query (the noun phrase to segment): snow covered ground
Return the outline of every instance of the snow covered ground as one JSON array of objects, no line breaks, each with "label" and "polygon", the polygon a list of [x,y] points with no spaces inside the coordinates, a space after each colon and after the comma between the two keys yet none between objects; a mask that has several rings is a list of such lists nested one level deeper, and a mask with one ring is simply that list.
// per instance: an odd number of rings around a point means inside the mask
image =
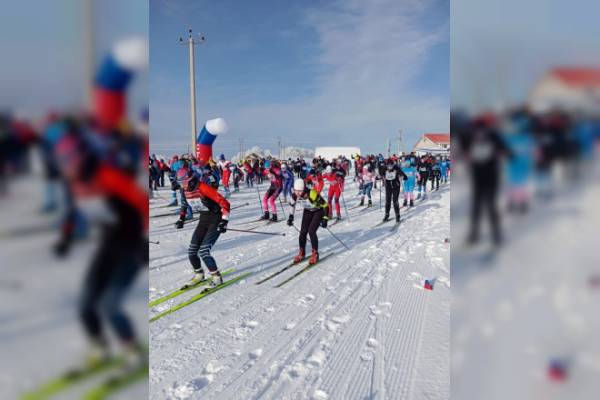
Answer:
[{"label": "snow covered ground", "polygon": [[[318,229],[321,256],[333,251],[337,253],[280,288],[273,287],[294,273],[296,267],[258,286],[256,282],[287,264],[297,251],[297,232],[283,222],[262,227],[256,230],[287,233],[285,237],[229,232],[222,235],[212,251],[221,270],[236,268],[235,275],[251,271],[249,277],[150,324],[150,399],[328,399],[332,400],[377,399],[448,399],[450,391],[449,362],[450,310],[449,245],[445,240],[450,235],[449,188],[447,184],[409,212],[402,210],[404,220],[397,232],[390,232],[393,223],[372,227],[384,217],[378,206],[379,192],[374,190],[374,206],[370,211],[350,210],[350,218],[331,226],[331,230],[351,248],[347,252],[326,230]],[[187,257],[187,248],[195,223],[188,224],[183,230],[174,230],[176,217],[151,218],[150,239],[161,243],[150,247],[150,300],[155,299],[176,289],[192,275]],[[256,190],[244,188],[230,198],[233,207],[247,202],[251,205],[232,211],[230,227],[248,228],[261,213]],[[166,189],[151,201],[151,216],[166,212],[169,208],[161,208],[171,196]],[[193,291],[150,309],[153,315],[192,296]],[[349,181],[345,194],[349,209],[357,203],[355,184]],[[433,291],[423,290],[423,280],[435,278]]]},{"label": "snow covered ground", "polygon": [[[503,219],[506,244],[494,257],[486,258],[486,244],[467,250],[462,243],[466,236],[468,213],[467,182],[454,173],[452,197],[452,295],[452,398],[471,400],[530,399],[597,399],[600,388],[600,346],[597,339],[600,332],[600,315],[597,310],[600,299],[600,259],[598,255],[600,216],[598,208],[600,168],[588,165],[581,184],[557,184],[555,199],[545,204],[535,203],[528,215]],[[564,382],[550,379],[549,369],[553,361],[563,365],[566,374]]]},{"label": "snow covered ground", "polygon": [[[94,240],[76,243],[73,247],[71,256],[63,260],[57,259],[50,249],[58,238],[57,215],[49,216],[40,214],[38,210],[41,206],[42,179],[37,176],[18,179],[12,182],[10,196],[0,199],[0,267],[1,271],[0,280],[0,399],[16,399],[26,391],[37,387],[42,383],[82,363],[87,344],[77,317],[77,303],[80,293],[83,276],[86,271],[90,256],[95,247]],[[137,332],[147,341],[147,273],[141,273],[126,303],[126,308],[134,318]],[[107,372],[63,393],[61,398],[79,398],[88,390],[107,378]],[[143,381],[113,397],[117,399],[146,398],[148,393],[147,381]],[[24,235],[17,232],[33,228],[33,233]]]}]

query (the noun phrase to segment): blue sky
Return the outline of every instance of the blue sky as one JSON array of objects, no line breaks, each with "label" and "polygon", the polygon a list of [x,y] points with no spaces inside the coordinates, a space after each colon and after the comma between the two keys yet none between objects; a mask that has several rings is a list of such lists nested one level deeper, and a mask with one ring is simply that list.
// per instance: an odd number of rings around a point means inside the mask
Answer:
[{"label": "blue sky", "polygon": [[451,58],[452,106],[476,110],[499,107],[516,102],[524,101],[533,85],[548,69],[558,66],[600,66],[600,55],[599,49],[600,25],[597,18],[600,13],[600,3],[592,0],[569,2],[558,0],[486,0],[451,0],[451,35],[452,41]]},{"label": "blue sky", "polygon": [[[2,73],[0,77],[0,108],[12,110],[34,117],[44,115],[49,109],[80,108],[84,99],[84,74],[82,61],[84,53],[83,30],[88,28],[83,21],[83,0],[23,0],[6,5],[0,14],[0,34],[3,40],[0,46],[2,57]],[[98,62],[106,55],[116,40],[128,37],[148,35],[148,4],[147,0],[96,0],[94,8],[96,55]],[[136,76],[130,95],[130,107],[133,115],[137,115],[142,108],[147,106],[148,92],[148,72]]]},{"label": "blue sky", "polygon": [[187,36],[188,26],[207,37],[206,43],[196,48],[197,110],[199,129],[206,119],[223,116],[230,124],[230,132],[215,142],[215,152],[231,156],[238,148],[238,138],[243,137],[246,148],[255,145],[276,150],[275,140],[281,135],[285,144],[313,148],[318,145],[359,145],[364,152],[385,151],[385,141],[403,128],[404,148],[412,147],[422,132],[448,132],[449,93],[449,0],[252,1],[150,0],[150,69],[151,151],[167,155],[187,150],[190,140],[188,61],[187,47],[179,45],[178,38]]}]

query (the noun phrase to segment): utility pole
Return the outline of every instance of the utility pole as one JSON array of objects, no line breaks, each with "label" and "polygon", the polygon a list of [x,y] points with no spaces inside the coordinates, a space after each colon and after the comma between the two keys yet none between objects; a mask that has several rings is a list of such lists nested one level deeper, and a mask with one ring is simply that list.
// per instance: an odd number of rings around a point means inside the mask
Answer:
[{"label": "utility pole", "polygon": [[94,8],[94,0],[85,0],[83,3],[83,18],[85,27],[83,40],[84,48],[84,80],[85,100],[88,110],[93,109],[93,89],[95,60],[95,37],[94,33],[95,29]]},{"label": "utility pole", "polygon": [[387,157],[389,158],[391,155],[391,141],[388,137],[387,142]]},{"label": "utility pole", "polygon": [[[190,102],[191,122],[192,144],[194,155],[197,153],[196,134],[197,136],[196,111],[195,69],[194,50],[194,45],[201,44],[205,41],[205,37],[203,35],[199,35],[199,39],[194,40],[191,27],[188,31],[188,38],[187,42],[189,54],[189,70],[190,92]],[[181,36],[179,39],[180,44],[186,44]]]},{"label": "utility pole", "polygon": [[278,141],[278,157],[280,161],[282,156],[282,151],[281,138],[279,135],[277,139]]},{"label": "utility pole", "polygon": [[397,143],[397,155],[400,156],[401,152],[402,134],[402,129],[400,129],[398,130]]}]

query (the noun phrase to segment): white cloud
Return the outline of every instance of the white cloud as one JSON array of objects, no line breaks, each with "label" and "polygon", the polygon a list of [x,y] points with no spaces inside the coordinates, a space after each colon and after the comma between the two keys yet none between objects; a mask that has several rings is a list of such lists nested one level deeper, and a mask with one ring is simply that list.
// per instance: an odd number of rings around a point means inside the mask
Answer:
[{"label": "white cloud", "polygon": [[[428,26],[423,22],[440,2],[431,0],[422,1],[408,0],[350,0],[331,3],[325,8],[311,9],[306,12],[304,23],[317,34],[319,52],[307,61],[318,71],[315,81],[318,90],[310,96],[283,102],[232,107],[219,113],[228,119],[233,133],[251,137],[275,137],[281,135],[287,138],[288,143],[294,142],[333,144],[356,144],[368,151],[383,151],[386,137],[392,138],[400,127],[405,131],[405,148],[411,146],[418,135],[425,131],[448,131],[449,101],[445,94],[437,99],[415,85],[415,79],[421,74],[436,45],[448,40],[448,18],[439,26]],[[406,132],[413,133],[408,138]]]},{"label": "white cloud", "polygon": [[324,136],[332,141],[342,140],[375,150],[374,146],[366,146],[368,141],[379,140],[375,147],[381,148],[386,137],[394,135],[398,128],[409,130],[445,130],[448,124],[448,98],[424,98],[418,89],[411,88],[411,83],[420,73],[434,46],[447,38],[448,24],[428,32],[417,23],[436,4],[429,2],[375,0],[371,1],[354,0],[338,2],[326,10],[310,10],[307,15],[307,22],[318,34],[321,51],[314,60],[320,72],[317,78],[319,92],[311,98],[279,104],[266,104],[242,108],[233,116],[244,129],[274,134],[289,134],[317,141]]}]

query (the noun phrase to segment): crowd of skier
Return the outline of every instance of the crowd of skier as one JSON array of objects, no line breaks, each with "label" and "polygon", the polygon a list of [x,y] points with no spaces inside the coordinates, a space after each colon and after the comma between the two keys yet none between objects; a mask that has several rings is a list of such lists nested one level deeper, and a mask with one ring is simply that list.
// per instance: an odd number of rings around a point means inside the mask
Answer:
[{"label": "crowd of skier", "polygon": [[[250,157],[240,160],[227,160],[222,153],[215,162],[212,158],[205,163],[190,155],[175,155],[170,160],[152,155],[149,160],[149,189],[151,193],[161,187],[170,186],[171,198],[167,206],[179,207],[179,217],[175,223],[175,228],[180,229],[198,213],[198,222],[192,236],[188,250],[188,257],[194,271],[194,276],[182,289],[207,281],[214,288],[224,281],[210,252],[220,235],[227,231],[231,210],[229,199],[243,187],[252,190],[256,189],[262,213],[255,222],[277,223],[284,219],[289,226],[294,226],[296,208],[302,208],[302,217],[299,230],[298,251],[292,262],[298,264],[307,257],[306,247],[308,238],[311,244],[309,266],[319,262],[319,241],[317,230],[342,220],[348,211],[344,195],[347,180],[356,181],[359,193],[351,193],[351,200],[358,199],[349,209],[361,207],[367,209],[373,206],[373,190],[378,188],[385,196],[384,217],[381,223],[390,221],[390,213],[393,206],[396,225],[401,223],[400,212],[401,207],[411,208],[415,206],[415,200],[426,199],[428,192],[439,190],[440,186],[448,182],[451,168],[450,157],[430,154],[418,155],[412,153],[404,155],[354,155],[349,158],[342,156],[329,160],[319,156],[309,161],[300,158],[279,160],[273,157]],[[262,184],[267,188],[261,196],[258,186]],[[211,276],[205,277],[202,262]],[[402,207],[399,201],[401,195],[403,200]],[[290,208],[286,214],[285,205]]]},{"label": "crowd of skier", "polygon": [[557,109],[550,109],[535,112],[526,107],[516,107],[500,113],[488,112],[471,116],[461,112],[453,112],[451,116],[452,135],[457,145],[453,150],[458,162],[467,166],[469,172],[471,200],[470,224],[467,242],[472,245],[480,241],[481,214],[485,213],[491,222],[492,242],[498,248],[504,241],[501,225],[501,195],[505,195],[506,213],[521,216],[527,213],[535,199],[545,203],[556,195],[558,187],[587,181],[600,139],[600,122],[594,113],[575,113]]}]

